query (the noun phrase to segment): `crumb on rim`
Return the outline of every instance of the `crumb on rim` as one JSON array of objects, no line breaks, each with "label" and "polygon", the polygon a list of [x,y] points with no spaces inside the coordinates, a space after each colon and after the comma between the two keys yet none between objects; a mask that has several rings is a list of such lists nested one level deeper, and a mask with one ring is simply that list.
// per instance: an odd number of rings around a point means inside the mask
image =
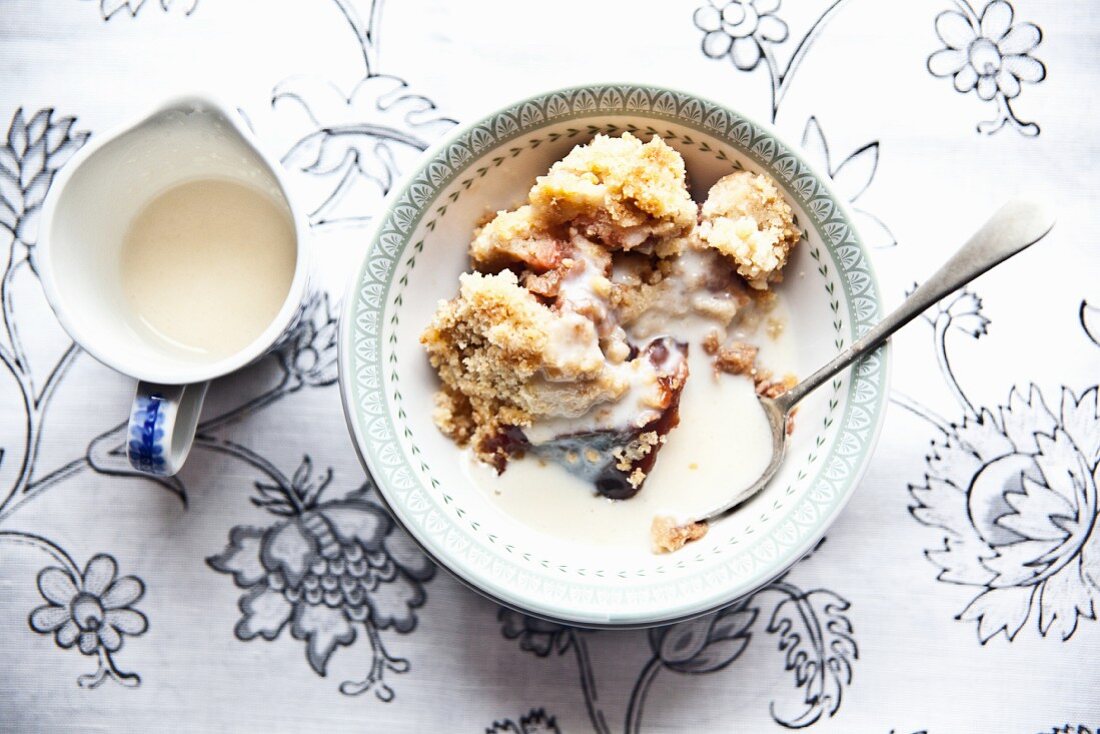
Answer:
[{"label": "crumb on rim", "polygon": [[674,518],[667,516],[658,516],[653,519],[651,526],[651,539],[654,552],[659,553],[675,552],[688,543],[699,539],[705,536],[709,528],[708,524],[704,521],[700,522],[678,523]]}]

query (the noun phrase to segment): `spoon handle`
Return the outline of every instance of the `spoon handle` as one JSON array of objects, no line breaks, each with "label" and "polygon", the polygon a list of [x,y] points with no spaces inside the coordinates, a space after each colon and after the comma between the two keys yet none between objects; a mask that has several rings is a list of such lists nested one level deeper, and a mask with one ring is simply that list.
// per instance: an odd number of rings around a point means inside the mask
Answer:
[{"label": "spoon handle", "polygon": [[993,267],[1043,238],[1055,224],[1052,216],[1042,205],[1026,200],[1012,200],[1004,205],[933,275],[923,283],[891,313],[828,363],[787,392],[776,398],[777,405],[784,414],[809,393],[860,357],[878,347],[895,332],[942,298]]}]

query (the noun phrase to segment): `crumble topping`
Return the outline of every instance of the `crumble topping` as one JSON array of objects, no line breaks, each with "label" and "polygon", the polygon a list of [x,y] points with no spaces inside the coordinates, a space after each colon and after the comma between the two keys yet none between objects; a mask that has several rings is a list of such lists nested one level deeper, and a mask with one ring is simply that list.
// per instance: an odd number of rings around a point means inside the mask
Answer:
[{"label": "crumble topping", "polygon": [[714,353],[715,361],[715,366],[719,371],[734,375],[753,374],[755,370],[755,361],[759,350],[755,346],[742,342],[737,341],[729,345],[720,345]]},{"label": "crumble topping", "polygon": [[653,550],[657,553],[672,552],[680,549],[689,542],[699,539],[706,535],[709,528],[707,522],[695,522],[684,524],[678,524],[673,518],[665,516],[654,517],[651,527],[651,537]]},{"label": "crumble topping", "polygon": [[756,386],[756,392],[760,395],[771,398],[775,398],[782,394],[799,383],[794,375],[789,374],[778,380],[772,380],[770,371],[764,370],[757,370],[753,376]]},{"label": "crumble topping", "polygon": [[462,446],[470,442],[481,460],[501,467],[507,458],[503,448],[490,441],[506,426],[529,426],[538,415],[580,416],[597,403],[616,400],[627,391],[628,381],[606,366],[593,323],[572,311],[552,311],[522,286],[510,270],[495,274],[468,273],[460,276],[460,293],[454,300],[441,302],[432,321],[420,338],[443,384],[434,417],[441,430]]},{"label": "crumble topping", "polygon": [[682,157],[657,136],[645,144],[628,132],[619,137],[597,135],[589,144],[576,147],[536,182],[529,195],[531,206],[545,225],[575,224],[586,236],[614,249],[630,250],[650,243],[658,256],[672,255],[679,251],[678,238],[688,233],[695,224],[697,212],[686,186],[686,171]]},{"label": "crumble topping", "polygon": [[648,455],[664,439],[654,431],[649,431],[641,434],[624,446],[617,447],[612,451],[612,455],[616,460],[616,467],[624,471],[632,469],[634,463]]},{"label": "crumble topping", "polygon": [[701,211],[702,218],[696,233],[704,246],[713,248],[729,258],[736,264],[738,273],[755,289],[766,290],[769,282],[777,282],[790,250],[802,235],[794,223],[793,210],[782,198],[774,181],[763,175],[739,170],[722,178],[711,189]]},{"label": "crumble topping", "polygon": [[469,252],[472,265],[482,271],[495,272],[508,267],[519,266],[524,267],[535,273],[544,273],[559,265],[564,255],[561,240],[552,236],[535,220],[531,206],[523,206],[516,210],[498,212],[495,217],[476,231]]},{"label": "crumble topping", "polygon": [[757,302],[750,289],[730,262],[716,251],[702,247],[691,237],[678,257],[658,260],[639,258],[632,253],[617,255],[613,271],[613,286],[611,299],[621,323],[637,334],[655,334],[667,329],[669,324],[690,315],[699,315],[727,327],[737,318],[755,313],[755,309],[745,311],[746,306]]}]

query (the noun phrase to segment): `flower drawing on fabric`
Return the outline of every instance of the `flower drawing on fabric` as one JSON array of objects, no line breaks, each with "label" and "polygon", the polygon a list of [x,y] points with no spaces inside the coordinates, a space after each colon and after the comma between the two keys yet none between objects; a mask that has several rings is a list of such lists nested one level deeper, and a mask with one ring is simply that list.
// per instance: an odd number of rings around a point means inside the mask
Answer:
[{"label": "flower drawing on fabric", "polygon": [[745,71],[754,69],[763,57],[763,43],[781,43],[788,38],[788,26],[774,14],[780,6],[780,0],[709,0],[708,4],[700,7],[695,12],[693,18],[695,26],[704,32],[702,47],[704,54],[713,59],[728,57],[738,69]]},{"label": "flower drawing on fabric", "polygon": [[372,665],[364,680],[342,682],[340,692],[353,696],[372,689],[380,700],[390,701],[395,693],[384,681],[385,671],[401,673],[409,669],[408,661],[387,654],[379,632],[390,629],[403,633],[411,631],[417,624],[416,611],[427,598],[422,584],[433,576],[435,568],[405,535],[396,529],[389,515],[368,497],[369,485],[338,500],[319,501],[332,476],[330,471],[315,477],[308,456],[292,478],[274,483],[258,482],[253,503],[281,519],[269,527],[234,526],[225,551],[207,560],[213,569],[232,575],[236,585],[246,591],[239,600],[242,616],[235,628],[236,637],[244,641],[260,638],[273,641],[288,624],[293,637],[306,643],[306,659],[317,675],[325,675],[328,661],[338,646],[350,646],[357,638],[357,625],[364,630],[372,648]]},{"label": "flower drawing on fabric", "polygon": [[100,668],[93,674],[81,676],[78,680],[81,686],[95,688],[109,678],[125,686],[136,686],[141,681],[137,675],[120,672],[114,665],[112,654],[121,650],[124,636],[140,636],[148,627],[145,615],[131,607],[144,595],[144,584],[135,576],[117,577],[117,565],[113,557],[99,553],[88,562],[82,574],[76,574],[70,569],[54,566],[45,567],[38,575],[38,588],[47,604],[33,610],[28,619],[31,629],[41,634],[53,634],[57,644],[64,649],[75,647],[85,656],[98,656]]},{"label": "flower drawing on fabric", "polygon": [[[829,22],[844,5],[847,0],[832,0],[812,22],[801,38],[791,39],[787,24],[776,14],[780,7],[780,0],[709,0],[693,12],[694,27],[704,32],[701,45],[703,54],[710,59],[729,59],[736,70],[748,72],[761,67],[767,72],[770,84],[770,119],[775,122],[782,102],[807,54]],[[781,63],[776,52],[781,45],[786,45],[789,40],[792,50],[785,63]]]},{"label": "flower drawing on fabric", "polygon": [[1100,469],[1100,422],[1096,386],[1080,395],[1064,387],[1053,411],[1035,386],[1025,393],[1014,388],[1006,404],[995,410],[984,409],[954,426],[944,440],[934,442],[926,484],[910,488],[917,505],[911,509],[918,521],[947,531],[943,547],[927,551],[928,558],[941,569],[939,580],[976,587],[982,590],[960,614],[959,619],[977,622],[979,638],[984,643],[1002,631],[1011,641],[1032,617],[1040,634],[1069,639],[1081,618],[1095,619],[1095,603],[1100,600],[1100,534],[1097,530],[1097,476]]},{"label": "flower drawing on fabric", "polygon": [[[960,422],[950,423],[912,400],[897,402],[932,424],[942,435],[933,441],[923,481],[909,488],[915,502],[910,511],[920,523],[946,531],[940,544],[926,551],[927,558],[940,569],[938,580],[975,589],[976,594],[956,618],[975,623],[982,645],[1002,632],[1011,642],[1030,619],[1040,636],[1069,640],[1081,618],[1095,620],[1100,594],[1100,532],[1098,524],[1097,480],[1100,475],[1100,408],[1097,385],[1079,392],[1064,386],[1054,399],[1035,386],[1011,389],[1006,403],[994,408],[975,406],[957,380],[948,354],[948,334],[961,332],[977,340],[986,334],[990,321],[982,312],[982,300],[967,289],[947,297],[923,315],[932,328],[937,360],[948,387],[965,412]],[[1082,300],[1078,317],[1088,339],[1100,346],[1090,328],[1095,310]]]},{"label": "flower drawing on fabric", "polygon": [[1038,124],[1019,121],[1011,107],[1011,101],[1021,94],[1023,84],[1040,83],[1046,76],[1045,65],[1029,54],[1040,44],[1042,33],[1038,26],[1027,22],[1013,24],[1014,14],[1012,6],[1003,0],[996,0],[986,5],[980,16],[965,1],[959,4],[960,10],[949,10],[938,14],[935,23],[936,33],[945,46],[928,57],[927,68],[936,77],[952,77],[956,90],[963,94],[974,91],[981,100],[997,102],[999,114],[997,119],[980,123],[978,131],[990,135],[1009,123],[1023,134],[1033,136],[1039,133]]},{"label": "flower drawing on fabric", "polygon": [[923,316],[926,320],[935,326],[942,316],[946,317],[943,322],[949,323],[951,327],[977,339],[987,334],[990,321],[982,312],[982,299],[966,287],[939,301],[934,310],[939,312],[932,316],[933,310]]}]

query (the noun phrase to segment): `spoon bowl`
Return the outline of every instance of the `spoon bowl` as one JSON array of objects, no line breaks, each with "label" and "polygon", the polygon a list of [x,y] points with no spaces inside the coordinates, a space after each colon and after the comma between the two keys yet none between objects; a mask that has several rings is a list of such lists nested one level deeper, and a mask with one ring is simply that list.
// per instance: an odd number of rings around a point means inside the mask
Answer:
[{"label": "spoon bowl", "polygon": [[893,311],[853,344],[807,378],[776,398],[759,395],[759,401],[767,418],[772,438],[772,453],[768,464],[761,476],[752,484],[730,496],[727,501],[692,519],[694,523],[712,520],[728,512],[767,486],[781,466],[786,450],[789,420],[796,405],[813,390],[861,357],[878,348],[894,333],[942,298],[1046,236],[1054,226],[1054,218],[1045,207],[1033,201],[1015,200],[1005,204],[934,274],[911,294]]}]

